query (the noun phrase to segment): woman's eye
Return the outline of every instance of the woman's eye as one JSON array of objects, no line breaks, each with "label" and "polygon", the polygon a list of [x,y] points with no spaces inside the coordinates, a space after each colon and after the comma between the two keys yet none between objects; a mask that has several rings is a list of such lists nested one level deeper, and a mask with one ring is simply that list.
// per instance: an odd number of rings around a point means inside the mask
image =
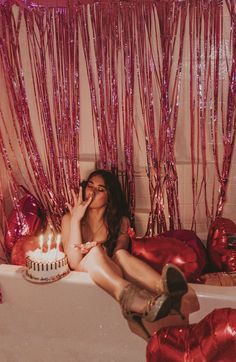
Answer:
[{"label": "woman's eye", "polygon": [[98,192],[105,192],[105,189],[103,188],[97,188]]}]

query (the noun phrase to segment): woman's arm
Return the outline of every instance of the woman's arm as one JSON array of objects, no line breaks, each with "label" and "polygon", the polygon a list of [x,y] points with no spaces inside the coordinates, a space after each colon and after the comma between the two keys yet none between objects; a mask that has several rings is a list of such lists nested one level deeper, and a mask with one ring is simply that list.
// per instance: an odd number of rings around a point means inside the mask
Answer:
[{"label": "woman's arm", "polygon": [[71,269],[76,270],[78,265],[82,258],[83,254],[79,246],[82,244],[81,221],[83,217],[88,206],[92,200],[92,195],[88,200],[84,201],[82,199],[82,189],[80,188],[79,196],[77,197],[74,191],[72,191],[73,203],[73,207],[71,204],[67,204],[69,211],[71,212],[63,216],[62,221],[62,241],[64,246],[64,250],[68,258],[69,266],[70,264]]},{"label": "woman's arm", "polygon": [[70,214],[63,215],[61,229],[62,237],[62,241],[64,248],[65,254],[67,255],[69,264],[71,269],[76,270],[76,268],[81,260],[83,255],[82,254],[80,250],[76,245],[78,244],[78,245],[82,243],[82,239],[81,235],[80,224],[75,220],[73,220]]},{"label": "woman's arm", "polygon": [[128,234],[128,230],[130,226],[130,222],[128,218],[127,217],[123,217],[121,224],[119,235],[118,235],[116,248],[114,250],[114,254],[112,255],[115,255],[116,251],[122,249],[128,250],[129,244],[130,239]]}]

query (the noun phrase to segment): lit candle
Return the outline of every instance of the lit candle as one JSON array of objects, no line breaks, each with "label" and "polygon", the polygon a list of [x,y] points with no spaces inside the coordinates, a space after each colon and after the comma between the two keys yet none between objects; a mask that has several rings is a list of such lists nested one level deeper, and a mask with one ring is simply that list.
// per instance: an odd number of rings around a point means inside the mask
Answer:
[{"label": "lit candle", "polygon": [[58,234],[56,240],[56,246],[57,252],[59,249],[59,248],[61,241],[61,236],[62,235]]},{"label": "lit candle", "polygon": [[51,232],[48,236],[47,247],[48,245],[48,252],[51,248],[51,246],[53,234]]},{"label": "lit candle", "polygon": [[39,238],[39,246],[41,250],[42,251],[43,251],[44,237],[42,233]]}]

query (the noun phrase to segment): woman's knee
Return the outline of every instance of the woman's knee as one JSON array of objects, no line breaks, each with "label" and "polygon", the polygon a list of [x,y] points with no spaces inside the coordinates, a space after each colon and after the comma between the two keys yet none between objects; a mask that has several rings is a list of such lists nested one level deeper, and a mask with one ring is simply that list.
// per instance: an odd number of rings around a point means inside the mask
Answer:
[{"label": "woman's knee", "polygon": [[81,271],[88,271],[92,267],[93,269],[97,267],[104,258],[105,257],[104,253],[104,249],[100,246],[94,246],[94,247],[90,249],[90,250],[83,258],[80,263],[79,267]]},{"label": "woman's knee", "polygon": [[120,263],[125,262],[129,257],[130,259],[130,254],[127,250],[123,249],[119,249],[116,251],[115,252],[113,256],[113,260],[118,263]]},{"label": "woman's knee", "polygon": [[90,251],[85,255],[86,259],[98,259],[104,257],[105,253],[105,252],[102,246],[98,245],[90,249]]}]

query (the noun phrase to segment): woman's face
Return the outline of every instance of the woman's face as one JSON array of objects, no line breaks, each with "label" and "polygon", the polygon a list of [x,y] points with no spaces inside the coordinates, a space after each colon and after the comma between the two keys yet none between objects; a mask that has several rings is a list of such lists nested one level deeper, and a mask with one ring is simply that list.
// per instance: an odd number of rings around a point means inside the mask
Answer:
[{"label": "woman's face", "polygon": [[92,195],[93,195],[93,199],[89,206],[91,208],[100,208],[104,207],[107,203],[108,199],[108,194],[103,177],[100,175],[96,175],[92,177],[91,177],[87,183],[85,194],[86,199],[87,199]]}]

